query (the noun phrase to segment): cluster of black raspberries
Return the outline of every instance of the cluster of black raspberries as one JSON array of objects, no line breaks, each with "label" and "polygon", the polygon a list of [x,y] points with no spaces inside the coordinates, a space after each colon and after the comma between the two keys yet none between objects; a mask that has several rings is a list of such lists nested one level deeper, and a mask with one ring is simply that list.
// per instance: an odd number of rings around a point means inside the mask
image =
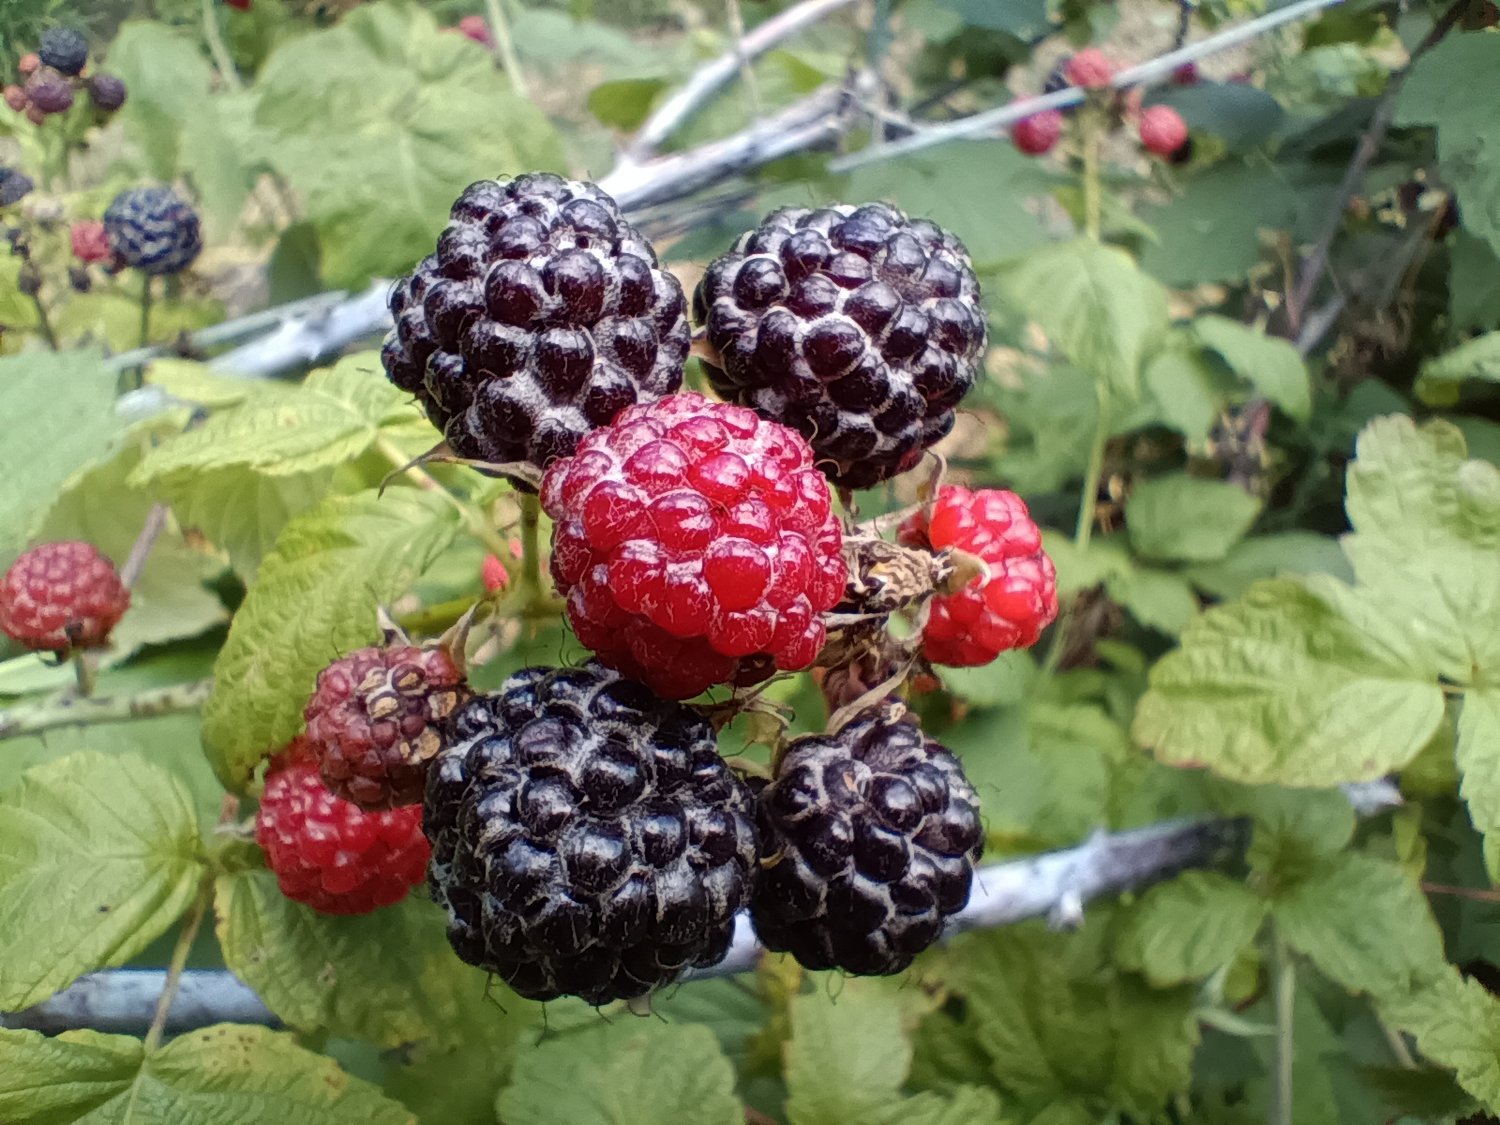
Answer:
[{"label": "cluster of black raspberries", "polygon": [[67,112],[73,105],[77,91],[84,92],[97,115],[104,117],[119,110],[126,102],[127,92],[124,82],[116,76],[103,72],[87,73],[89,48],[86,37],[78,30],[68,27],[52,27],[43,32],[36,52],[22,56],[18,68],[22,83],[6,85],[2,94],[7,105],[40,127],[49,116]]},{"label": "cluster of black raspberries", "polygon": [[[693,302],[716,400],[679,390],[692,335],[684,292],[610,198],[596,186],[540,174],[468,187],[433,253],[392,293],[395,325],[382,354],[390,380],[417,396],[453,452],[535,489],[553,522],[551,571],[573,629],[596,657],[580,667],[522,669],[491,694],[472,694],[451,641],[418,647],[403,638],[341,658],[320,675],[302,744],[337,799],[391,818],[420,799],[431,895],[447,912],[453,949],[530,999],[577,995],[593,1003],[641,996],[725,955],[743,909],[762,942],[812,968],[885,975],[903,970],[966,903],[983,842],[978,798],[953,754],[927,737],[895,695],[871,689],[892,666],[868,663],[891,609],[904,605],[861,562],[861,539],[833,509],[834,491],[870,486],[911,468],[954,424],[954,408],[975,379],[987,332],[972,266],[950,233],[882,204],[776,212],[709,267]],[[947,504],[903,532],[904,551],[936,574],[947,542],[990,553],[992,572],[947,629],[974,632],[973,664],[1033,640],[1056,608],[1050,570],[1020,500],[998,508],[963,489],[944,490]],[[741,778],[718,753],[713,709],[686,702],[716,683],[744,689],[776,673],[815,667],[837,725],[779,745],[768,777]],[[261,812],[272,868],[303,817],[334,815],[310,800]],[[307,881],[306,858],[282,885]]]}]

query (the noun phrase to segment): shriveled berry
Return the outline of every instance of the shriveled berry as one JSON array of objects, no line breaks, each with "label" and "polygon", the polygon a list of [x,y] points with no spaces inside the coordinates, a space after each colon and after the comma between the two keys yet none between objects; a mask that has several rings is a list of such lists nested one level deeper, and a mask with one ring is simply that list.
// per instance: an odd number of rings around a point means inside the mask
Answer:
[{"label": "shriveled berry", "polygon": [[1061,136],[1064,120],[1063,115],[1059,110],[1042,110],[1017,122],[1011,129],[1012,140],[1018,150],[1029,155],[1041,155],[1051,151]]},{"label": "shriveled berry", "polygon": [[1164,157],[1172,157],[1188,140],[1188,128],[1178,111],[1167,105],[1157,105],[1146,108],[1140,115],[1139,132],[1143,146],[1152,153]]},{"label": "shriveled berry", "polygon": [[413,805],[381,812],[367,812],[330,792],[319,779],[318,768],[299,739],[271,763],[256,818],[255,836],[284,896],[328,915],[359,915],[399,902],[423,879],[431,852],[421,826],[422,807]]},{"label": "shriveled berry", "polygon": [[304,711],[307,746],[318,764],[324,783],[336,794],[368,811],[421,802],[428,765],[442,747],[441,723],[469,694],[464,675],[444,647],[393,644],[364,648],[336,660],[319,673],[315,690]]},{"label": "shriveled berry", "polygon": [[1088,47],[1074,54],[1068,62],[1064,72],[1069,83],[1074,86],[1086,88],[1103,88],[1110,84],[1114,75],[1114,65],[1108,57],[1100,48]]},{"label": "shriveled berry", "polygon": [[587,436],[572,457],[552,465],[543,481],[542,504],[554,521],[551,570],[577,638],[606,664],[640,680],[665,698],[689,698],[716,684],[752,684],[780,670],[802,669],[812,663],[826,638],[821,615],[840,599],[846,578],[841,529],[828,488],[805,441],[789,428],[762,419],[750,410],[689,393],[626,409],[610,425]]},{"label": "shriveled berry", "polygon": [[112,562],[87,541],[59,541],[40,544],[19,556],[0,581],[0,631],[30,649],[60,653],[102,646],[130,604],[130,596]]},{"label": "shriveled berry", "polygon": [[913,219],[886,204],[809,209],[785,208],[774,212],[710,265],[695,294],[695,312],[720,360],[707,363],[709,377],[718,393],[798,431],[811,443],[821,469],[841,488],[866,488],[914,467],[925,450],[953,429],[956,405],[974,384],[986,340],[986,323],[971,262],[959,239],[926,219]]},{"label": "shriveled berry", "polygon": [[965,906],[983,843],[978,797],[953,754],[924,734],[898,704],[867,709],[837,733],[806,736],[789,743],[776,778],[756,797],[764,866],[750,905],[756,934],[769,949],[789,952],[809,970],[840,969],[859,975],[898,973],[941,935],[945,919]]},{"label": "shriveled berry", "polygon": [[527,668],[510,676],[495,694],[473,697],[449,721],[449,742],[430,772],[423,817],[433,850],[429,879],[434,899],[449,912],[449,940],[461,959],[498,975],[520,995],[541,1001],[574,994],[594,1004],[643,995],[674,980],[688,967],[714,965],[729,949],[737,912],[749,899],[758,853],[752,796],[718,756],[712,725],[691,709],[656,698],[646,687],[591,662],[577,669]]},{"label": "shriveled berry", "polygon": [[988,567],[988,576],[977,577],[956,594],[934,597],[923,638],[924,653],[932,663],[957,667],[987,664],[1004,651],[1031,646],[1058,612],[1055,566],[1042,549],[1040,532],[1021,497],[1004,490],[971,490],[958,486],[943,486],[929,516],[919,512],[902,525],[901,538],[908,545],[935,550],[956,549],[978,557]]}]

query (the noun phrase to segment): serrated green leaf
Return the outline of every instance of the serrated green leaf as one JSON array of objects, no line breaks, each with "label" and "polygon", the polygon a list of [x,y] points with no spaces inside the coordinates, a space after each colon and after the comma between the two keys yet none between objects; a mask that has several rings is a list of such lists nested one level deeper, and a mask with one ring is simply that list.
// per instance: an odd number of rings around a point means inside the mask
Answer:
[{"label": "serrated green leaf", "polygon": [[1193,442],[1205,442],[1227,403],[1228,382],[1199,348],[1179,342],[1174,346],[1163,347],[1147,360],[1143,375],[1146,398],[1143,407],[1150,410],[1155,417]]},{"label": "serrated green leaf", "polygon": [[238,465],[222,469],[173,473],[155,480],[154,488],[172,508],[179,523],[194,530],[228,555],[232,567],[249,583],[289,520],[307,511],[329,493],[334,470],[330,468],[291,476],[267,475]]},{"label": "serrated green leaf", "polygon": [[1457,403],[1461,385],[1468,380],[1500,382],[1500,332],[1489,332],[1466,341],[1450,351],[1423,362],[1415,390],[1419,398],[1428,405],[1451,406]]},{"label": "serrated green leaf", "polygon": [[1380,612],[1435,671],[1460,684],[1472,683],[1488,669],[1500,669],[1500,468],[1486,461],[1466,460],[1463,437],[1453,426],[1438,420],[1419,426],[1409,417],[1398,415],[1375,419],[1362,431],[1348,472],[1346,510],[1355,531],[1342,542],[1366,601],[1380,606]]},{"label": "serrated green leaf", "polygon": [[1177,635],[1198,611],[1199,605],[1191,586],[1183,576],[1166,571],[1147,568],[1136,568],[1125,574],[1113,577],[1106,581],[1106,590],[1110,597],[1124,607],[1141,624],[1171,635]]},{"label": "serrated green leaf", "polygon": [[900,1100],[874,1112],[870,1120],[882,1125],[1007,1125],[1016,1120],[1002,1113],[1002,1105],[998,1096],[989,1089],[969,1086],[958,1088],[945,1096],[927,1092]]},{"label": "serrated green leaf", "polygon": [[1159,282],[1143,272],[1128,254],[1087,237],[1068,242],[1052,243],[1002,267],[998,272],[1002,294],[1042,328],[1052,343],[1068,360],[1128,402],[1138,396],[1142,363],[1167,329],[1167,294]]},{"label": "serrated green leaf", "polygon": [[[294,1028],[368,1040],[384,1048],[419,1043],[435,1049],[455,1045],[474,1030],[470,1022],[486,1015],[486,975],[460,962],[448,945],[442,913],[419,893],[397,905],[362,916],[326,916],[287,899],[277,888],[275,876],[262,868],[219,877],[216,892],[217,931],[227,967],[250,986],[285,1023]],[[530,1005],[509,996],[503,1006],[517,1009],[509,1030],[519,1028]],[[501,1028],[487,1028],[487,1038],[495,1039]]]},{"label": "serrated green leaf", "polygon": [[1416,756],[1443,716],[1443,693],[1429,674],[1402,662],[1341,611],[1353,604],[1336,605],[1319,593],[1338,593],[1328,584],[1315,590],[1293,578],[1258,582],[1239,601],[1206,611],[1183,631],[1180,648],[1166,655],[1151,671],[1149,692],[1140,700],[1133,729],[1135,739],[1171,764],[1207,766],[1227,778],[1252,783],[1316,786],[1383,776]]},{"label": "serrated green leaf", "polygon": [[1311,414],[1311,387],[1306,365],[1294,347],[1289,343],[1222,316],[1206,315],[1193,320],[1192,331],[1204,345],[1219,355],[1232,371],[1291,417],[1305,422]]},{"label": "serrated green leaf", "polygon": [[0,565],[6,566],[22,550],[63,484],[78,470],[108,453],[122,429],[114,412],[116,378],[96,352],[39,352],[0,358],[0,414],[17,421],[0,444],[0,479],[6,482],[0,505]]},{"label": "serrated green leaf", "polygon": [[1388,1021],[1414,1035],[1420,1052],[1430,1060],[1454,1071],[1458,1083],[1492,1113],[1500,1110],[1500,1004],[1477,980],[1461,978],[1454,970],[1426,983],[1420,991],[1380,1005]]},{"label": "serrated green leaf", "polygon": [[1500,881],[1500,691],[1471,689],[1465,692],[1458,721],[1456,755],[1458,768],[1462,772],[1461,793],[1475,828],[1485,834],[1484,850],[1486,865],[1493,881]]},{"label": "serrated green leaf", "polygon": [[1200,562],[1222,559],[1248,531],[1260,513],[1261,501],[1233,484],[1176,473],[1150,479],[1133,488],[1126,505],[1126,522],[1131,545],[1143,557],[1167,560]]},{"label": "serrated green leaf", "polygon": [[191,798],[176,777],[142,758],[84,752],[29,770],[17,786],[0,795],[0,1010],[18,1010],[45,999],[83,973],[128,961],[178,919],[196,893],[203,868],[198,827]]},{"label": "serrated green leaf", "polygon": [[205,112],[213,73],[197,39],[189,32],[155,20],[133,20],[122,24],[109,47],[109,70],[124,80],[130,95],[117,116],[127,133],[139,148],[155,178],[169,181],[178,174],[181,132],[185,122]]},{"label": "serrated green leaf", "polygon": [[1437,150],[1443,180],[1456,190],[1465,228],[1500,251],[1500,164],[1493,147],[1492,121],[1485,109],[1500,100],[1500,39],[1484,33],[1448,37],[1418,59],[1400,91],[1395,122],[1399,125],[1434,125],[1437,130]]},{"label": "serrated green leaf", "polygon": [[385,379],[378,360],[371,352],[341,359],[335,366],[313,372],[300,387],[266,387],[236,406],[211,416],[202,424],[158,446],[141,465],[135,479],[142,482],[206,470],[242,466],[270,476],[293,476],[334,467],[357,457],[375,441],[384,422],[417,417],[409,397]]},{"label": "serrated green leaf", "polygon": [[734,1072],[706,1027],[661,1024],[652,1020],[625,1018],[612,1026],[598,1025],[554,1038],[518,1056],[511,1083],[498,1097],[498,1112],[507,1125],[693,1125],[743,1125],[744,1111],[734,1092]]},{"label": "serrated green leaf", "polygon": [[850,981],[835,1000],[822,989],[795,997],[790,1005],[791,1035],[785,1046],[785,1077],[788,1091],[786,1111],[790,1125],[858,1125],[880,1119],[878,1115],[899,1096],[912,1061],[912,1049],[903,1031],[901,1007],[896,995],[871,985]]},{"label": "serrated green leaf", "polygon": [[938,673],[945,689],[954,696],[975,707],[1009,706],[1022,702],[1037,673],[1036,663],[1026,651],[1013,650],[1001,654],[994,662],[978,667],[941,667]]},{"label": "serrated green leaf", "polygon": [[1285,575],[1310,574],[1327,574],[1345,582],[1353,582],[1353,572],[1337,541],[1329,536],[1301,531],[1269,534],[1245,539],[1236,544],[1222,560],[1189,566],[1183,573],[1197,587],[1220,600],[1241,596],[1255,581]]},{"label": "serrated green leaf", "polygon": [[331,28],[288,39],[273,52],[258,74],[256,124],[267,133],[267,156],[298,192],[321,238],[323,271],[330,284],[354,287],[373,275],[404,271],[431,249],[455,198],[470,182],[502,172],[561,168],[565,164],[556,133],[540,110],[514,93],[488,53],[462,36],[443,33],[432,14],[414,5],[375,3],[356,8]]},{"label": "serrated green leaf", "polygon": [[224,374],[204,363],[174,358],[157,358],[145,370],[146,384],[160,387],[174,397],[197,406],[213,409],[234,406],[257,394],[278,389],[274,384]]},{"label": "serrated green leaf", "polygon": [[414,489],[398,488],[379,496],[374,490],[332,498],[287,525],[234,618],[227,641],[215,665],[215,690],[204,710],[204,741],[217,772],[230,788],[242,788],[259,760],[283,746],[302,729],[302,710],[320,671],[334,656],[377,639],[376,609],[403,593],[452,539],[456,529],[453,511],[440,496]]},{"label": "serrated green leaf", "polygon": [[1154,985],[1161,987],[1202,979],[1231,962],[1253,940],[1266,911],[1265,903],[1242,883],[1216,872],[1190,872],[1152,888],[1125,912],[1116,942],[1116,957],[1121,966],[1140,972]]},{"label": "serrated green leaf", "polygon": [[619,79],[603,82],[589,92],[587,103],[589,111],[603,124],[628,131],[638,128],[646,119],[668,83],[664,77],[639,77]]},{"label": "serrated green leaf", "polygon": [[[228,615],[220,598],[204,585],[223,570],[223,563],[188,545],[180,529],[168,523],[154,543],[141,574],[132,589],[130,607],[110,636],[115,654],[128,654],[146,645],[195,636],[225,621]],[[38,530],[39,537],[50,539],[79,539],[92,543],[120,566],[124,564],[149,516],[155,499],[148,491],[127,484],[142,456],[141,445],[131,442],[112,458],[77,477],[59,497]]]},{"label": "serrated green leaf", "polygon": [[20,1125],[144,1125],[226,1125],[415,1125],[415,1118],[372,1086],[345,1074],[333,1060],[300,1048],[291,1035],[257,1027],[219,1024],[179,1036],[154,1055],[146,1056],[139,1038],[71,1030],[52,1038],[30,1031],[0,1030],[0,1052],[10,1065],[0,1068],[0,1119]]},{"label": "serrated green leaf", "polygon": [[1086,549],[1080,551],[1071,537],[1049,529],[1043,529],[1043,546],[1057,569],[1059,596],[1066,596],[1130,574],[1135,569],[1123,536],[1097,537],[1091,540]]}]

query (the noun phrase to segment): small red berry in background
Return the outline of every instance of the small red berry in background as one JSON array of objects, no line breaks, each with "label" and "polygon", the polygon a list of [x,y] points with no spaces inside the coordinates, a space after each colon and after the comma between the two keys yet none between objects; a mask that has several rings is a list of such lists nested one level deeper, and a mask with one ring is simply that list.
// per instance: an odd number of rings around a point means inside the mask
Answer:
[{"label": "small red berry in background", "polygon": [[29,76],[40,67],[40,59],[38,54],[34,53],[27,53],[20,58],[18,62],[18,71],[23,76]]},{"label": "small red berry in background", "polygon": [[304,710],[306,748],[317,762],[324,783],[336,794],[366,810],[385,809],[422,801],[428,764],[442,748],[441,723],[469,694],[464,674],[444,647],[394,644],[360,649],[334,661],[318,674],[315,690]]},{"label": "small red berry in background", "polygon": [[130,604],[130,592],[124,585],[113,563],[91,544],[77,540],[42,543],[19,556],[0,581],[0,631],[30,649],[65,654],[74,649],[101,647]]},{"label": "small red berry in background", "polygon": [[1140,116],[1139,132],[1142,143],[1147,150],[1159,156],[1170,157],[1180,149],[1188,139],[1188,129],[1181,115],[1170,106],[1158,105],[1145,109]]},{"label": "small red berry in background", "polygon": [[1187,86],[1194,85],[1201,79],[1195,62],[1189,61],[1178,66],[1172,73],[1173,84]]},{"label": "small red berry in background", "polygon": [[81,220],[74,223],[70,232],[71,249],[74,256],[85,263],[101,262],[111,260],[112,254],[102,220]]},{"label": "small red berry in background", "polygon": [[1012,141],[1018,150],[1029,155],[1041,155],[1050,151],[1060,138],[1064,121],[1063,114],[1055,108],[1038,112],[1015,123],[1011,131]]},{"label": "small red berry in background", "polygon": [[505,589],[509,583],[509,573],[504,564],[495,554],[489,554],[483,559],[482,576],[484,588],[489,593],[494,593]]},{"label": "small red berry in background", "polygon": [[936,550],[953,548],[978,557],[988,565],[989,576],[977,578],[957,593],[934,598],[924,636],[924,652],[931,663],[958,667],[988,664],[1005,651],[1033,646],[1042,630],[1055,619],[1058,610],[1055,567],[1041,547],[1041,533],[1022,498],[1006,490],[971,490],[958,486],[943,486],[929,516],[919,512],[902,525],[900,539],[908,545]]},{"label": "small red berry in background", "polygon": [[424,879],[431,849],[421,829],[421,805],[411,805],[380,812],[366,812],[333,794],[324,785],[300,738],[272,762],[256,818],[255,836],[284,896],[328,915],[360,915],[397,902]]},{"label": "small red berry in background", "polygon": [[488,24],[482,16],[476,15],[468,15],[461,18],[457,26],[459,32],[469,39],[484,46],[491,46],[493,41]]},{"label": "small red berry in background", "polygon": [[540,490],[543,508],[554,520],[550,569],[576,636],[606,665],[643,682],[664,699],[688,699],[716,684],[750,685],[781,671],[801,670],[812,664],[827,637],[821,615],[843,597],[847,576],[840,528],[827,480],[816,466],[812,450],[798,432],[743,408],[688,392],[625,408],[609,425],[585,435],[573,456],[552,462]]},{"label": "small red berry in background", "polygon": [[5,86],[3,97],[9,108],[16,112],[22,112],[29,106],[29,100],[23,88],[14,84]]},{"label": "small red berry in background", "polygon": [[251,10],[252,4],[252,0],[225,0],[226,4],[232,8],[242,12]]},{"label": "small red berry in background", "polygon": [[1074,86],[1085,88],[1103,88],[1109,85],[1114,75],[1114,65],[1101,49],[1090,47],[1082,50],[1072,56],[1065,69],[1065,78]]}]

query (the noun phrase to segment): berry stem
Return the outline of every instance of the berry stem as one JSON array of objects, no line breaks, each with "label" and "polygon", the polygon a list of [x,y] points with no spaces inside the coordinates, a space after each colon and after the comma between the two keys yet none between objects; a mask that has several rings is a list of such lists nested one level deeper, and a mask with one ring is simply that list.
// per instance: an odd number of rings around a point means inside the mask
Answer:
[{"label": "berry stem", "polygon": [[[140,303],[139,334],[139,347],[144,348],[148,346],[150,335],[150,320],[153,302],[153,293],[154,289],[152,276],[148,274],[142,274],[143,282]],[[136,377],[138,387],[143,377],[142,373],[138,371]]]},{"label": "berry stem", "polygon": [[95,671],[94,662],[90,653],[86,650],[81,649],[73,651],[72,658],[73,668],[75,675],[77,693],[80,698],[87,698],[92,695],[95,684]]},{"label": "berry stem", "polygon": [[1269,1125],[1293,1125],[1293,1099],[1295,968],[1291,953],[1279,931],[1272,929],[1271,966],[1276,1035],[1273,1047],[1273,1087],[1268,1116]]},{"label": "berry stem", "polygon": [[62,694],[37,702],[0,710],[0,740],[35,734],[61,727],[140,719],[195,710],[207,699],[212,687],[212,680],[205,680],[150,689],[134,694],[111,696],[84,695],[71,689]]},{"label": "berry stem", "polygon": [[490,552],[504,559],[509,551],[509,544],[491,525],[487,517],[479,510],[446,488],[429,473],[416,464],[388,437],[381,435],[375,439],[375,449],[391,463],[399,472],[420,489],[442,495],[459,512],[470,532],[485,545]]},{"label": "berry stem", "polygon": [[1101,215],[1102,209],[1100,171],[1100,152],[1102,137],[1102,121],[1094,105],[1090,103],[1081,114],[1082,124],[1082,170],[1085,231],[1091,239],[1097,241],[1101,238],[1102,224]]},{"label": "berry stem", "polygon": [[214,0],[201,0],[202,25],[204,37],[215,65],[226,87],[234,92],[242,89],[242,82],[224,41],[219,24]]},{"label": "berry stem", "polygon": [[[1085,551],[1090,543],[1097,516],[1098,493],[1102,477],[1105,453],[1111,432],[1110,403],[1107,385],[1101,381],[1096,384],[1098,414],[1080,498],[1080,503],[1073,541],[1079,552]],[[1042,675],[1048,679],[1055,673],[1063,656],[1066,637],[1079,600],[1079,593],[1075,593],[1061,613],[1054,627],[1042,668]]]},{"label": "berry stem", "polygon": [[530,493],[518,493],[520,512],[520,535],[522,546],[522,558],[519,585],[531,599],[538,596],[542,588],[540,576],[541,553],[539,544],[540,502],[537,495]]},{"label": "berry stem", "polygon": [[39,292],[33,292],[30,298],[34,305],[37,313],[39,331],[50,350],[57,351],[60,347],[58,339],[52,326],[44,303]]},{"label": "berry stem", "polygon": [[[212,873],[205,875],[199,893],[192,906],[175,944],[167,970],[167,976],[143,1045],[144,1053],[149,1056],[160,1046],[169,1013],[179,987],[189,953],[211,902],[214,883]],[[231,805],[237,808],[238,800],[231,795],[226,795],[224,805],[227,811]]]},{"label": "berry stem", "polygon": [[530,98],[529,90],[515,50],[508,20],[501,0],[485,0],[487,17],[494,40],[494,52],[497,60],[508,76],[517,94],[524,98]]}]

